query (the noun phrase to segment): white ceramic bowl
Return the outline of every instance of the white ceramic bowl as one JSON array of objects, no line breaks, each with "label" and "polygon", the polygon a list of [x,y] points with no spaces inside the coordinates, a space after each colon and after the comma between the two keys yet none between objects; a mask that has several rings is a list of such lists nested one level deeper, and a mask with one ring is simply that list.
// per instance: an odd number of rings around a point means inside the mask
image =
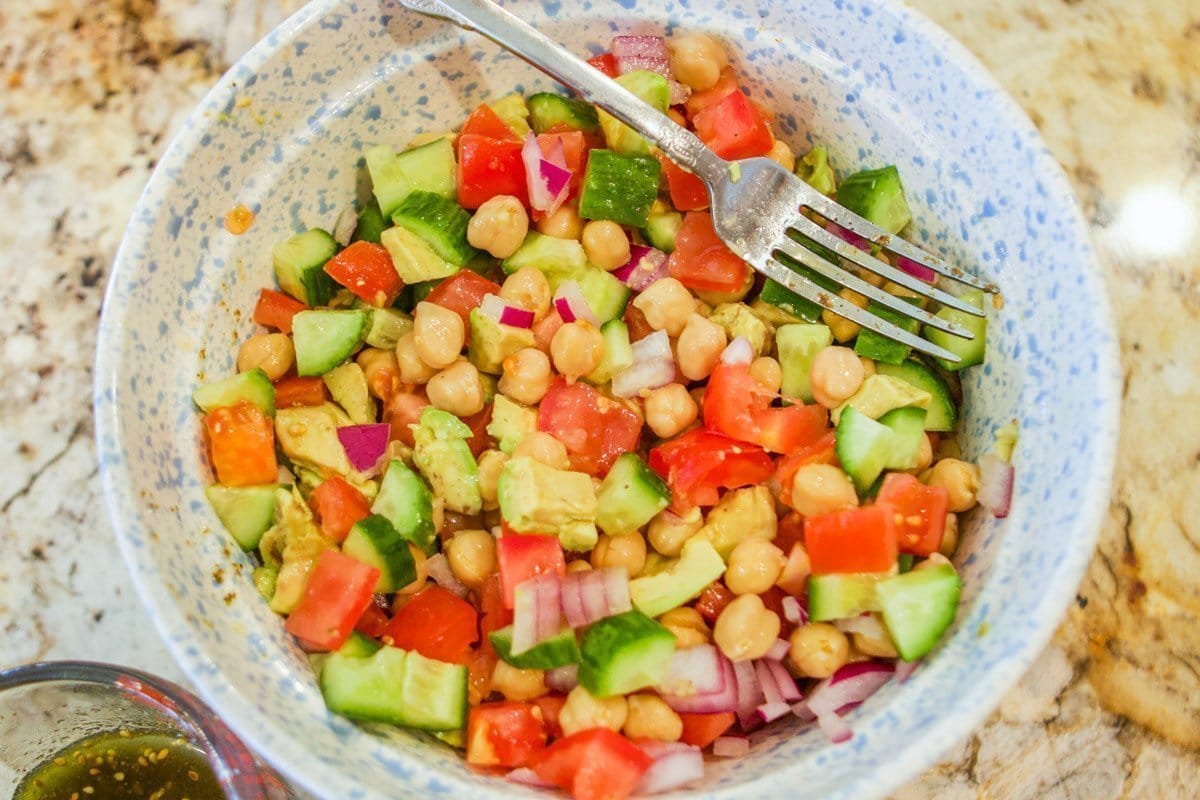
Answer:
[{"label": "white ceramic bowl", "polygon": [[[755,97],[779,112],[783,136],[801,153],[816,141],[828,145],[838,171],[898,163],[914,209],[913,236],[961,263],[986,272],[1002,286],[1005,304],[989,326],[988,364],[967,374],[963,439],[969,457],[989,450],[994,428],[1013,418],[1021,421],[1014,511],[1004,522],[972,516],[958,559],[967,587],[952,634],[904,686],[890,685],[849,716],[856,735],[847,745],[829,746],[819,732],[778,723],[743,760],[713,762],[697,790],[713,797],[865,798],[883,794],[917,773],[981,721],[1049,639],[1088,562],[1108,493],[1117,421],[1117,370],[1112,325],[1079,213],[1064,177],[1025,117],[969,55],[930,22],[881,0],[810,0],[804,3],[587,1],[581,4],[509,2],[526,19],[578,50],[601,50],[616,32],[659,32],[667,25],[710,30],[724,38]],[[356,164],[366,146],[381,142],[402,146],[415,132],[452,129],[483,99],[551,85],[543,76],[477,37],[406,12],[392,1],[316,0],[258,45],[219,82],[164,156],[132,218],[111,279],[101,330],[95,397],[99,445],[108,502],[126,562],[152,619],[201,694],[253,748],[299,785],[323,797],[341,800],[441,796],[508,797],[528,791],[471,773],[456,754],[418,733],[371,733],[327,712],[306,662],[249,583],[251,561],[228,542],[201,494],[209,476],[190,392],[198,380],[231,372],[235,341],[252,329],[248,313],[258,289],[271,281],[269,246],[304,225],[331,226],[339,210],[356,196]],[[221,218],[237,202],[252,207],[258,220],[237,239],[222,231]]]}]

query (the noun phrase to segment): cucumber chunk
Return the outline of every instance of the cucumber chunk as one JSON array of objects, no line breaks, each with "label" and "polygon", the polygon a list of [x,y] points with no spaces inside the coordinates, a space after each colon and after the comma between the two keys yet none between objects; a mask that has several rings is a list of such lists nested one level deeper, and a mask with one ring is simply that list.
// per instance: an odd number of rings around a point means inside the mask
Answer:
[{"label": "cucumber chunk", "polygon": [[609,272],[595,267],[590,267],[581,271],[575,278],[580,288],[581,293],[601,324],[621,316],[624,312],[632,291],[621,281]]},{"label": "cucumber chunk", "polygon": [[344,644],[336,652],[348,657],[366,658],[381,650],[382,644],[358,631],[352,631]]},{"label": "cucumber chunk", "polygon": [[611,536],[634,533],[670,504],[672,496],[669,486],[635,453],[625,453],[617,458],[601,484],[598,494],[597,525],[607,534]]},{"label": "cucumber chunk", "polygon": [[512,655],[512,624],[489,634],[489,638],[499,658],[512,666],[524,669],[535,669],[546,670],[577,663],[580,657],[580,651],[573,631],[569,628],[565,628],[557,635],[538,643],[533,647],[517,655]]},{"label": "cucumber chunk", "polygon": [[920,442],[925,435],[924,430],[926,410],[915,406],[907,406],[891,410],[877,420],[892,432],[892,442],[889,454],[885,464],[885,469],[900,470],[914,469],[919,464]]},{"label": "cucumber chunk", "polygon": [[379,514],[386,518],[401,536],[429,553],[436,538],[436,530],[433,519],[431,492],[419,476],[399,459],[394,459],[389,464],[381,482],[379,490],[371,508],[372,513]]},{"label": "cucumber chunk", "polygon": [[[960,362],[954,363],[941,359],[936,359],[939,366],[948,371],[955,371],[983,363],[986,349],[986,333],[987,321],[986,317],[979,317],[954,309],[946,307],[937,312],[937,316],[950,322],[958,324],[974,334],[975,338],[969,340],[926,326],[923,333],[927,340],[946,349],[960,358]],[[973,289],[963,293],[960,297],[980,309],[984,309],[984,293],[980,290]]]},{"label": "cucumber chunk", "polygon": [[428,730],[451,730],[465,725],[467,706],[467,670],[465,666],[444,663],[393,647],[383,647],[367,657],[345,655],[340,652],[331,654],[320,672],[320,687],[327,705],[334,712],[353,719],[382,722]]},{"label": "cucumber chunk", "polygon": [[413,330],[413,319],[406,313],[390,308],[369,309],[370,319],[369,324],[365,337],[365,341],[369,346],[388,350],[394,349],[401,338]]},{"label": "cucumber chunk", "polygon": [[[895,365],[902,363],[910,355],[911,347],[886,337],[868,328],[862,328],[855,341],[854,350],[858,355],[872,359],[882,364]],[[872,300],[867,307],[868,312],[884,320],[892,323],[910,333],[916,334],[920,327],[920,322]]]},{"label": "cucumber chunk", "polygon": [[408,653],[405,673],[401,691],[407,718],[405,725],[424,730],[442,731],[460,729],[465,725],[468,707],[467,698],[467,682],[468,674],[466,665],[451,664],[424,657],[420,653],[413,651]]},{"label": "cucumber chunk", "polygon": [[633,354],[627,326],[621,319],[612,319],[602,324],[600,330],[605,342],[604,353],[600,365],[586,377],[587,381],[595,385],[600,385],[610,381],[615,373],[630,366],[633,362]]},{"label": "cucumber chunk", "polygon": [[913,661],[926,655],[931,651],[954,620],[961,592],[962,580],[949,563],[915,570],[888,578],[877,585],[876,593],[885,623],[898,652],[905,661]]},{"label": "cucumber chunk", "polygon": [[861,413],[852,407],[846,407],[841,414],[836,430],[836,452],[842,467],[851,478],[858,492],[862,494],[870,487],[883,471],[892,455],[894,447],[894,434],[890,428]]},{"label": "cucumber chunk", "polygon": [[381,211],[377,200],[372,199],[359,211],[358,220],[352,241],[364,241],[379,244],[382,231],[388,226],[387,221]]},{"label": "cucumber chunk", "polygon": [[808,580],[808,607],[809,619],[813,621],[826,621],[854,617],[866,612],[881,610],[875,591],[882,576],[868,573],[854,574],[831,574],[810,576]]},{"label": "cucumber chunk", "polygon": [[557,238],[535,232],[530,232],[517,250],[500,264],[505,275],[510,275],[525,266],[531,266],[544,273],[554,290],[561,280],[572,278],[587,266],[586,254],[579,240]]},{"label": "cucumber chunk", "polygon": [[843,206],[893,234],[899,233],[911,219],[911,212],[904,193],[898,170],[893,164],[882,168],[861,171],[846,178],[837,186],[837,200]]},{"label": "cucumber chunk", "polygon": [[586,219],[605,219],[639,228],[647,226],[650,211],[658,192],[661,166],[657,160],[649,156],[624,154],[611,150],[592,150],[588,157],[579,204],[579,215]]},{"label": "cucumber chunk", "polygon": [[284,292],[311,307],[317,307],[327,304],[333,291],[333,281],[324,271],[323,266],[337,252],[337,244],[329,233],[320,229],[311,229],[276,244],[272,251],[273,267],[277,282]]},{"label": "cucumber chunk", "polygon": [[373,147],[366,152],[365,159],[376,200],[383,218],[388,219],[411,192],[418,190],[428,191],[450,200],[455,199],[457,185],[455,156],[451,137],[446,136],[420,146],[409,149],[397,155],[387,146]]},{"label": "cucumber chunk", "polygon": [[676,211],[668,211],[661,213],[652,213],[643,231],[644,236],[650,245],[669,254],[674,251],[677,232],[682,224],[682,214]]},{"label": "cucumber chunk", "polygon": [[477,252],[467,241],[467,228],[471,215],[455,202],[428,191],[416,190],[409,194],[391,215],[392,221],[420,237],[444,260],[459,267],[466,265]]},{"label": "cucumber chunk", "polygon": [[596,109],[586,102],[550,93],[535,93],[529,97],[527,102],[530,124],[535,134],[541,134],[557,125],[565,125],[572,129],[590,133],[596,132],[599,128],[599,121]]},{"label": "cucumber chunk", "polygon": [[[616,82],[665,115],[668,109],[670,93],[669,85],[665,77],[649,71],[638,70],[616,77]],[[599,123],[609,148],[619,153],[642,155],[650,154],[649,145],[641,135],[602,109],[597,109]]]},{"label": "cucumber chunk", "polygon": [[257,547],[264,533],[273,525],[277,505],[276,492],[280,487],[277,483],[259,486],[233,487],[211,485],[205,488],[205,494],[222,524],[241,548],[247,552]]},{"label": "cucumber chunk", "polygon": [[384,594],[392,593],[416,580],[415,563],[407,541],[399,534],[386,517],[379,514],[372,515],[355,523],[343,543],[342,549],[345,554],[358,561],[378,568],[381,574],[373,592]]},{"label": "cucumber chunk", "polygon": [[274,387],[266,373],[260,368],[255,368],[242,373],[198,387],[193,393],[193,401],[202,411],[207,412],[217,408],[235,405],[244,400],[256,405],[266,416],[275,416],[275,394]]},{"label": "cucumber chunk", "polygon": [[428,282],[435,282],[457,273],[460,267],[443,258],[426,240],[399,224],[382,231],[381,243],[387,250],[398,273],[406,285],[402,298],[406,294],[403,309],[408,310],[423,298],[418,296],[418,285]]},{"label": "cucumber chunk", "polygon": [[361,343],[367,327],[367,313],[362,310],[322,310],[303,310],[293,317],[293,338],[297,373],[301,376],[319,376],[331,370],[354,353]]},{"label": "cucumber chunk", "polygon": [[597,697],[606,697],[624,694],[658,684],[664,676],[677,640],[667,628],[639,611],[634,610],[598,620],[584,634],[580,657],[579,682],[588,692]]},{"label": "cucumber chunk", "polygon": [[780,391],[783,396],[807,403],[813,402],[810,376],[812,363],[818,352],[832,344],[832,332],[825,324],[784,324],[776,330],[776,343],[781,371],[781,382]]},{"label": "cucumber chunk", "polygon": [[900,379],[921,390],[930,394],[931,400],[925,422],[925,431],[954,431],[957,425],[958,412],[948,383],[935,371],[918,361],[910,359],[898,365],[876,364],[878,374]]}]

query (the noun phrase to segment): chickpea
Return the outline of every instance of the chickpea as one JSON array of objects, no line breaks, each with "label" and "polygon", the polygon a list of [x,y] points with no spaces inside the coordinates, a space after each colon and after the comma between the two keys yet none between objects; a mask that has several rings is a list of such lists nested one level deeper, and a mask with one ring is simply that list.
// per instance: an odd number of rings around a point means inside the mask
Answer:
[{"label": "chickpea", "polygon": [[644,738],[668,742],[678,741],[682,734],[683,726],[681,717],[660,697],[654,694],[634,694],[627,697],[627,718],[622,730],[626,736],[633,739]]},{"label": "chickpea", "polygon": [[570,206],[564,205],[552,214],[543,217],[537,223],[537,232],[560,239],[580,239],[583,225],[576,209]]},{"label": "chickpea", "polygon": [[718,362],[721,354],[727,345],[727,336],[723,327],[709,320],[697,313],[692,313],[688,318],[678,338],[676,346],[676,356],[680,372],[689,380],[701,380],[708,377]]},{"label": "chickpea", "polygon": [[858,391],[865,379],[864,372],[861,361],[851,348],[832,346],[820,350],[814,358],[810,370],[810,379],[813,396],[817,403],[831,409],[839,405]]},{"label": "chickpea", "polygon": [[564,470],[570,470],[570,460],[565,446],[558,440],[550,434],[540,431],[534,431],[525,434],[511,453],[513,457],[526,456],[555,469]]},{"label": "chickpea", "polygon": [[618,732],[624,725],[628,716],[628,708],[626,698],[620,695],[604,698],[593,697],[583,686],[577,686],[568,695],[559,715],[559,723],[565,736],[591,728],[604,727]]},{"label": "chickpea", "polygon": [[463,360],[453,364],[435,375],[427,382],[426,391],[431,404],[438,408],[461,417],[466,417],[480,412],[484,406],[484,390],[478,369],[468,361]]},{"label": "chickpea", "polygon": [[580,558],[571,561],[566,564],[566,572],[569,574],[591,570],[592,568],[591,564],[584,558]]},{"label": "chickpea", "polygon": [[629,262],[631,255],[629,239],[619,224],[610,220],[593,220],[584,225],[581,236],[584,249],[588,260],[591,264],[607,271],[612,271]]},{"label": "chickpea", "polygon": [[811,562],[803,545],[796,541],[793,545],[778,579],[775,584],[788,593],[794,595],[800,595],[805,590],[807,578],[811,572]]},{"label": "chickpea", "polygon": [[698,407],[685,387],[677,382],[650,391],[645,400],[645,415],[646,423],[656,435],[662,438],[669,438],[681,432],[694,422],[698,415]]},{"label": "chickpea", "polygon": [[908,471],[914,474],[918,474],[929,468],[933,460],[933,448],[928,434],[921,436],[918,445],[918,456],[916,465]]},{"label": "chickpea", "polygon": [[683,649],[702,644],[707,644],[711,639],[711,631],[700,613],[691,607],[683,606],[665,612],[657,620],[676,637],[676,649]]},{"label": "chickpea", "polygon": [[650,521],[647,532],[647,537],[652,547],[660,554],[669,557],[678,557],[684,543],[703,527],[703,518],[699,507],[694,507],[684,516],[679,516],[668,510],[662,511]]},{"label": "chickpea", "polygon": [[426,384],[437,371],[424,362],[419,355],[417,350],[415,333],[409,332],[402,337],[397,344],[396,353],[400,382],[408,384]]},{"label": "chickpea", "polygon": [[787,658],[792,667],[804,676],[816,678],[827,678],[847,663],[849,652],[849,641],[843,633],[831,624],[818,622],[800,626],[793,631],[790,637],[790,648]]},{"label": "chickpea", "polygon": [[874,360],[862,357],[860,359],[863,370],[864,380],[877,373],[876,364]]},{"label": "chickpea", "polygon": [[509,398],[527,405],[536,405],[547,392],[551,381],[551,369],[549,357],[543,352],[535,348],[523,348],[504,359],[502,366],[503,371],[498,384],[498,390]]},{"label": "chickpea", "polygon": [[957,513],[969,510],[976,504],[976,494],[979,488],[980,476],[978,467],[971,463],[953,458],[944,458],[933,465],[927,483],[931,486],[941,486],[947,489],[949,497],[948,510]]},{"label": "chickpea", "polygon": [[805,516],[813,516],[838,510],[853,508],[858,505],[858,497],[852,482],[840,468],[827,464],[808,464],[799,468],[794,476],[792,488],[792,507]]},{"label": "chickpea", "polygon": [[766,391],[776,395],[781,388],[782,376],[781,366],[777,360],[768,356],[761,356],[754,359],[751,363],[749,369],[751,377]]},{"label": "chickpea", "polygon": [[765,539],[757,538],[749,538],[738,543],[730,554],[724,580],[728,588],[736,595],[761,594],[774,586],[782,572],[786,560],[783,551]]},{"label": "chickpea", "polygon": [[601,535],[592,551],[590,559],[592,566],[597,569],[619,566],[625,568],[631,578],[639,574],[645,566],[646,556],[646,541],[639,532],[614,536]]},{"label": "chickpea", "polygon": [[[831,330],[834,339],[841,344],[854,338],[860,330],[861,326],[829,310],[823,310],[822,315],[822,320]],[[868,299],[864,296],[846,288],[838,291],[838,295],[852,304],[865,309],[868,304]]]},{"label": "chickpea", "polygon": [[712,88],[718,81],[722,72],[729,63],[728,56],[721,44],[708,35],[697,33],[691,33],[671,37],[669,44],[671,55],[671,68],[677,80],[688,86],[695,91],[702,91]]},{"label": "chickpea", "polygon": [[958,545],[959,539],[959,523],[958,516],[952,512],[948,512],[946,518],[942,541],[939,549],[939,553],[948,558],[952,557]]},{"label": "chickpea", "polygon": [[743,594],[734,599],[719,615],[713,629],[713,639],[724,655],[734,661],[751,660],[764,656],[778,637],[781,625],[779,617],[773,612],[765,608],[762,600],[757,594]]},{"label": "chickpea", "polygon": [[796,160],[794,153],[788,145],[781,140],[776,139],[771,149],[766,155],[766,157],[776,162],[786,170],[790,172],[794,171]]},{"label": "chickpea", "polygon": [[667,277],[653,283],[632,300],[632,304],[642,312],[651,328],[655,330],[664,330],[673,338],[680,335],[696,307],[696,300],[685,286],[675,278]]},{"label": "chickpea", "polygon": [[445,545],[447,559],[454,574],[461,582],[473,589],[478,589],[489,575],[496,571],[497,567],[495,540],[487,530],[464,530],[457,532]]},{"label": "chickpea", "polygon": [[595,326],[585,320],[579,320],[562,325],[555,334],[551,342],[551,355],[555,368],[564,375],[569,383],[595,370],[599,365],[603,357],[605,343],[602,334]]},{"label": "chickpea", "polygon": [[237,358],[237,368],[239,372],[246,372],[256,368],[262,369],[271,381],[277,380],[285,375],[294,363],[295,355],[292,339],[287,335],[281,333],[253,334],[240,346]]},{"label": "chickpea", "polygon": [[428,578],[425,552],[410,542],[407,545],[414,562],[416,576],[412,582],[397,591],[397,595],[406,597],[415,594],[425,588]]},{"label": "chickpea", "polygon": [[498,295],[508,302],[535,313],[535,320],[540,320],[550,311],[552,296],[549,284],[544,274],[535,267],[527,266],[519,269],[506,278]]},{"label": "chickpea", "polygon": [[489,450],[482,452],[478,460],[478,483],[482,500],[482,509],[489,511],[498,509],[498,498],[497,491],[499,475],[509,459],[508,455],[498,450]]},{"label": "chickpea", "polygon": [[492,672],[492,688],[502,694],[507,700],[519,702],[531,701],[550,692],[545,683],[545,676],[543,670],[516,668],[502,660],[498,660]]},{"label": "chickpea", "polygon": [[465,328],[462,318],[456,313],[444,307],[425,301],[418,303],[414,312],[414,334],[417,353],[424,363],[436,369],[446,368],[457,360],[465,343]]},{"label": "chickpea", "polygon": [[369,347],[359,353],[355,360],[363,371],[370,394],[386,403],[399,387],[399,367],[395,351]]},{"label": "chickpea", "polygon": [[486,251],[495,258],[506,258],[514,253],[524,241],[529,228],[529,218],[523,204],[515,197],[508,195],[496,195],[481,204],[469,221],[467,229],[467,239],[471,246]]}]

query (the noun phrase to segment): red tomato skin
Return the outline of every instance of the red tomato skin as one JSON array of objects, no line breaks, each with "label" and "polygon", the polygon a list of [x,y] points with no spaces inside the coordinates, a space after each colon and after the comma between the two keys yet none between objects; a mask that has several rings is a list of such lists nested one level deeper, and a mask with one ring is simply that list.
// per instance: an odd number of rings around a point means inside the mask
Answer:
[{"label": "red tomato skin", "polygon": [[868,506],[868,507],[832,512],[805,518],[805,542],[814,575],[850,573],[886,573],[897,563],[898,545],[893,512],[890,507]]},{"label": "red tomato skin", "polygon": [[732,292],[740,289],[745,283],[748,273],[748,268],[745,262],[732,252],[716,234],[711,221],[711,215],[703,211],[691,211],[686,214],[676,236],[676,248],[668,260],[668,268],[671,275],[689,288],[698,291]]},{"label": "red tomato skin", "polygon": [[697,136],[717,154],[723,158],[732,160],[766,155],[774,144],[771,133],[760,110],[740,90],[731,92],[719,101],[694,116],[693,121]]},{"label": "red tomato skin", "polygon": [[736,718],[734,712],[709,713],[707,714],[678,712],[683,724],[683,730],[680,741],[696,747],[705,748],[722,735],[732,726]]},{"label": "red tomato skin", "polygon": [[491,421],[494,409],[494,403],[489,403],[478,413],[462,420],[472,429],[472,437],[466,441],[474,457],[478,458],[480,454],[494,445],[494,440],[487,432],[487,427]]},{"label": "red tomato skin", "polygon": [[737,77],[732,68],[727,66],[721,73],[717,82],[713,87],[704,91],[692,93],[685,102],[685,106],[688,117],[691,118],[724,99],[728,95],[738,90]]},{"label": "red tomato skin", "polygon": [[475,209],[492,197],[503,194],[516,197],[528,207],[528,191],[524,165],[521,155],[521,141],[503,141],[476,135],[459,136],[457,177],[459,203],[469,209]]},{"label": "red tomato skin", "polygon": [[382,421],[389,423],[391,427],[390,440],[399,441],[409,446],[415,446],[414,432],[410,426],[417,423],[422,412],[430,404],[422,388],[418,387],[412,391],[398,391],[389,398],[382,414]]},{"label": "red tomato skin", "polygon": [[216,408],[206,414],[203,421],[207,434],[212,465],[219,483],[226,486],[245,486],[272,483],[278,478],[278,468],[274,445],[274,431],[271,421],[258,407],[244,400],[233,406]]},{"label": "red tomato skin", "polygon": [[653,153],[660,162],[667,183],[672,205],[677,211],[684,212],[706,210],[710,204],[708,192],[704,183],[698,176],[681,168],[658,150]]},{"label": "red tomato skin", "polygon": [[467,763],[482,766],[500,766],[511,768],[526,766],[546,748],[547,733],[540,707],[534,703],[514,702],[488,702],[472,708],[469,715],[467,738]]},{"label": "red tomato skin", "polygon": [[695,608],[707,622],[713,623],[724,609],[736,598],[723,582],[718,580],[709,585],[700,595],[695,604]]},{"label": "red tomato skin", "polygon": [[575,800],[623,800],[632,793],[642,775],[652,762],[649,756],[626,738],[607,728],[593,728],[577,732],[550,745],[531,765],[540,778],[570,791]]},{"label": "red tomato skin", "polygon": [[312,490],[311,501],[324,534],[339,543],[344,540],[355,523],[370,516],[370,505],[365,496],[356,488],[339,476],[333,475]]},{"label": "red tomato skin", "polygon": [[331,278],[367,303],[378,308],[389,307],[404,288],[404,282],[400,277],[386,248],[373,242],[359,241],[351,244],[333,256],[324,266],[324,270]]},{"label": "red tomato skin", "polygon": [[286,376],[274,382],[276,408],[279,409],[321,405],[328,399],[327,388],[322,378],[318,376],[310,377]]},{"label": "red tomato skin", "polygon": [[386,633],[386,628],[390,618],[386,612],[376,603],[371,603],[355,624],[355,630],[373,639],[377,639]]},{"label": "red tomato skin", "polygon": [[469,116],[460,131],[460,135],[476,135],[503,141],[520,141],[520,137],[516,133],[490,106],[485,103],[476,108]]},{"label": "red tomato skin", "polygon": [[828,412],[822,406],[798,404],[785,407],[770,407],[772,395],[763,390],[750,374],[749,365],[719,363],[710,376],[703,403],[704,420],[707,428],[741,440],[753,443],[773,452],[790,453],[812,445],[828,432]]},{"label": "red tomato skin", "polygon": [[469,326],[469,313],[482,303],[483,297],[488,294],[499,294],[501,288],[499,284],[468,269],[462,269],[456,274],[441,281],[427,296],[427,301],[453,311],[461,317],[465,325]]},{"label": "red tomato skin", "polygon": [[627,406],[606,396],[594,388],[582,383],[569,384],[559,377],[552,385],[540,404],[538,414],[538,429],[550,434],[563,443],[567,450],[572,469],[603,478],[619,454],[635,451],[640,441],[642,421],[638,414]]},{"label": "red tomato skin", "polygon": [[295,314],[308,308],[306,304],[284,293],[264,288],[261,292],[253,313],[253,319],[257,324],[286,333],[292,333],[292,321]]},{"label": "red tomato skin", "polygon": [[429,658],[449,663],[467,664],[472,658],[471,646],[479,637],[478,615],[473,605],[440,586],[432,585],[418,593],[396,612],[388,626],[387,635],[394,646],[407,650],[414,650]]},{"label": "red tomato skin", "polygon": [[596,68],[610,78],[614,78],[618,77],[619,73],[617,62],[615,56],[611,53],[606,52],[588,59],[587,63]]},{"label": "red tomato skin", "polygon": [[901,473],[889,473],[885,477],[875,501],[876,505],[887,507],[892,510],[900,551],[924,557],[938,551],[942,544],[948,507],[948,492],[945,487],[924,485],[912,475]]},{"label": "red tomato skin", "polygon": [[325,550],[318,558],[300,603],[285,622],[285,629],[299,640],[306,649],[316,651],[332,651],[344,644],[357,622],[372,602],[374,587],[380,576],[379,569],[359,562],[335,550]]},{"label": "red tomato skin", "polygon": [[566,696],[558,694],[546,694],[532,701],[541,709],[548,736],[551,740],[562,738],[563,732],[559,720],[560,713],[566,701]]},{"label": "red tomato skin", "polygon": [[525,580],[540,574],[552,572],[560,576],[566,575],[565,557],[558,536],[507,532],[496,543],[500,579],[505,609],[513,609],[516,587]]},{"label": "red tomato skin", "polygon": [[763,483],[771,474],[775,466],[769,456],[759,447],[730,438],[720,433],[695,428],[672,440],[661,444],[650,450],[648,461],[649,466],[669,483],[673,494],[672,510],[682,515],[693,507],[713,505],[717,502],[719,488],[737,488]]}]

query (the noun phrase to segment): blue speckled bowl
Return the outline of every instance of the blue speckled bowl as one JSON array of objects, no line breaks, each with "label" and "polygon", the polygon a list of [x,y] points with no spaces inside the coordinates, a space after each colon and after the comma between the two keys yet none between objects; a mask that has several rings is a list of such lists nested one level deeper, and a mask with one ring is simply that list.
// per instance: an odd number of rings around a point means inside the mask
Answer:
[{"label": "blue speckled bowl", "polygon": [[[1005,305],[989,329],[988,365],[967,375],[964,438],[968,456],[988,450],[994,427],[1016,417],[1024,431],[1017,455],[1017,495],[1008,520],[970,519],[959,559],[966,583],[962,612],[951,636],[906,685],[887,687],[850,716],[857,735],[844,746],[829,746],[820,732],[777,724],[745,759],[713,763],[699,791],[714,797],[864,798],[882,795],[925,767],[984,718],[1051,636],[1088,562],[1108,493],[1117,426],[1118,378],[1112,324],[1079,213],[1063,175],[1026,118],[965,51],[925,19],[879,0],[810,0],[796,4],[717,0],[709,12],[698,2],[585,2],[568,14],[569,3],[515,3],[524,17],[578,49],[598,51],[617,32],[658,32],[666,24],[714,30],[735,49],[738,69],[764,104],[779,111],[783,135],[802,153],[813,141],[827,144],[839,171],[892,162],[899,164],[914,208],[914,236],[955,260],[987,272],[1003,286]],[[508,797],[528,791],[471,773],[454,753],[415,733],[366,731],[326,712],[307,663],[250,585],[250,560],[232,549],[201,494],[209,476],[189,392],[201,377],[228,374],[258,288],[271,282],[270,244],[307,225],[331,226],[339,210],[357,194],[355,164],[365,147],[380,142],[403,146],[415,132],[454,128],[484,98],[550,86],[540,74],[474,36],[383,3],[316,0],[256,47],[210,93],[162,160],[132,218],[109,288],[100,338],[95,401],[100,452],[110,511],[133,579],[163,637],[200,692],[249,744],[298,784],[325,798]],[[239,201],[259,214],[248,234],[235,238],[222,231],[222,215]]]}]

